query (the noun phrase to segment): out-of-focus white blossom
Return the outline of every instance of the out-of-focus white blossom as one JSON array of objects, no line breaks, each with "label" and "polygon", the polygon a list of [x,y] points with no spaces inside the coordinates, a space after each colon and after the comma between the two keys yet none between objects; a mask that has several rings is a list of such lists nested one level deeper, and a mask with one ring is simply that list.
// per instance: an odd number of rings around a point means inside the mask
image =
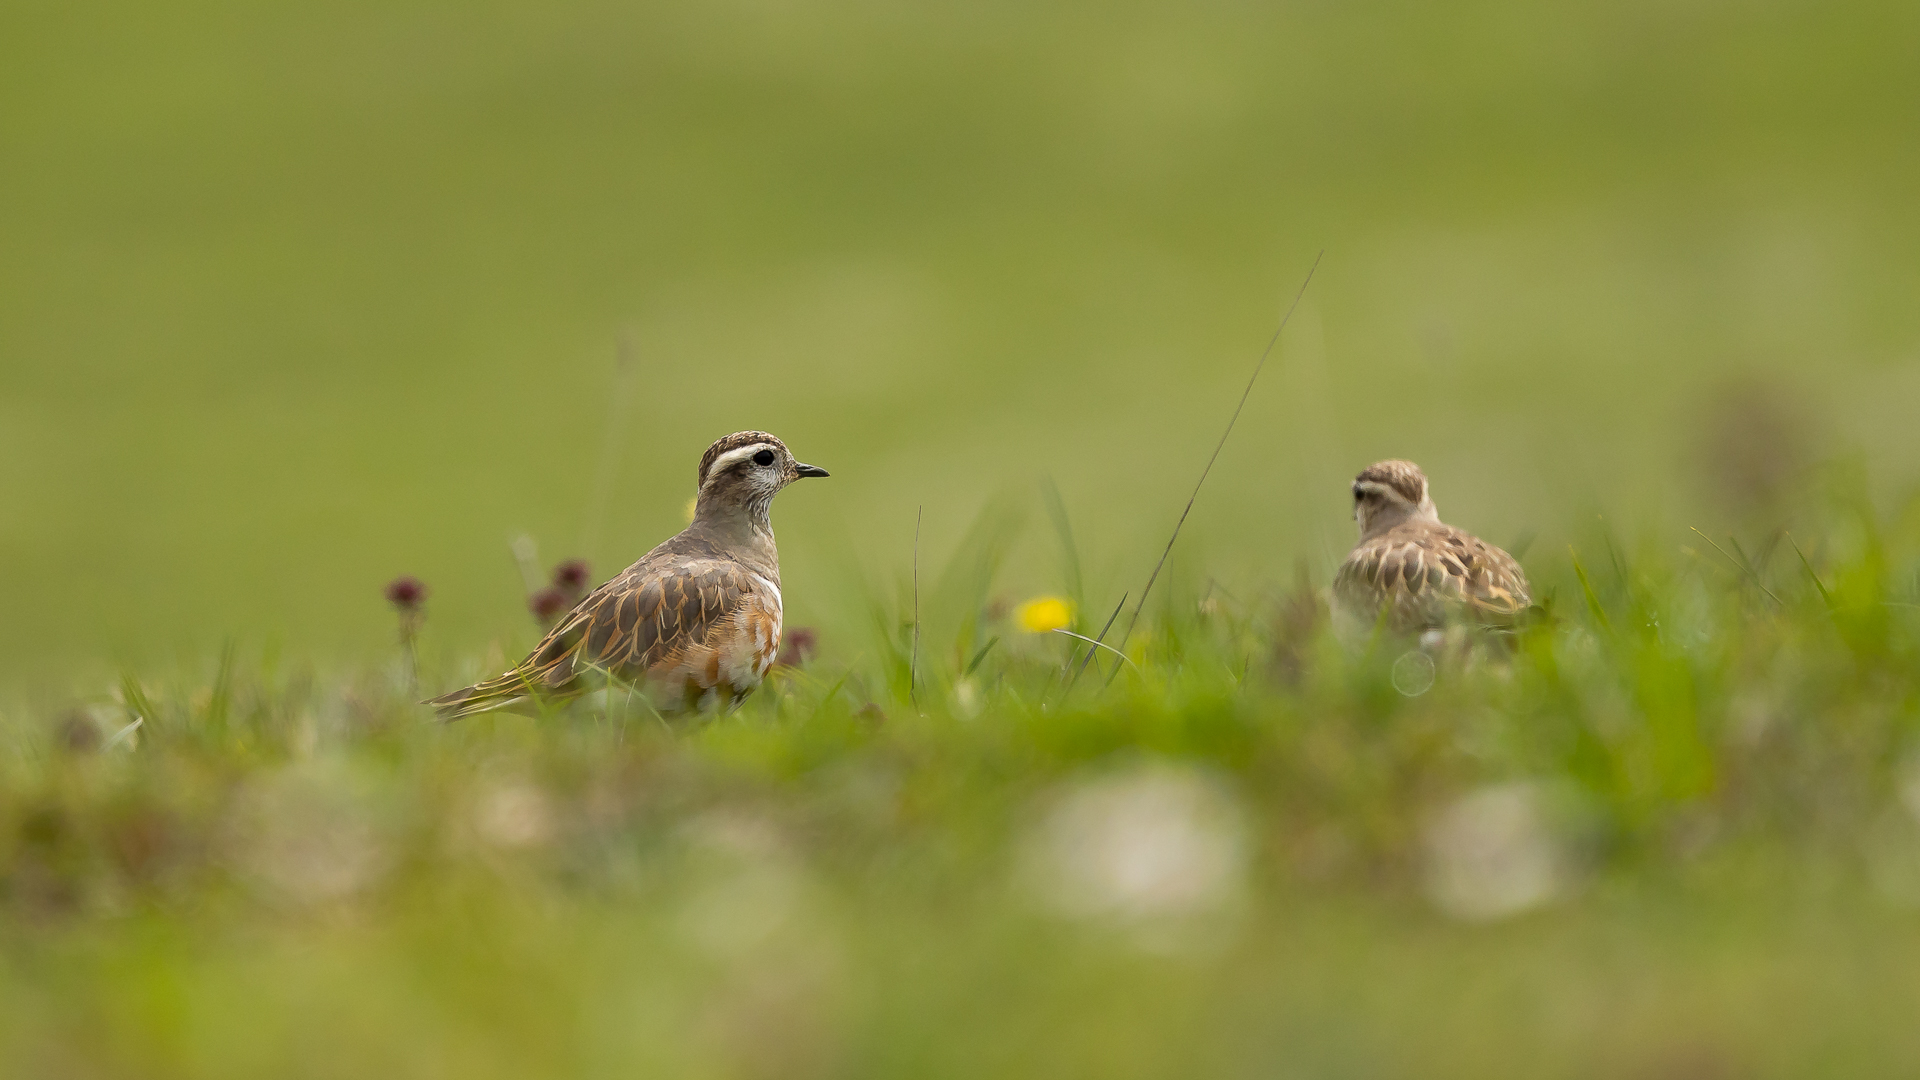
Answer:
[{"label": "out-of-focus white blossom", "polygon": [[380,809],[370,790],[343,769],[320,763],[308,763],[287,768],[258,780],[241,793],[229,811],[226,830],[231,862],[248,878],[287,899],[302,903],[322,903],[349,898],[375,885],[391,866],[392,856],[377,817]]},{"label": "out-of-focus white blossom", "polygon": [[984,705],[983,696],[978,681],[971,677],[963,677],[955,683],[953,690],[953,703],[955,714],[964,719],[973,719],[979,715]]},{"label": "out-of-focus white blossom", "polygon": [[1245,884],[1247,852],[1245,829],[1238,807],[1222,786],[1193,769],[1164,765],[1142,766],[1076,783],[1059,793],[1027,844],[1024,857],[1026,873],[1052,907],[1070,916],[1132,923],[1185,918],[1229,909],[1241,896]]},{"label": "out-of-focus white blossom", "polygon": [[555,814],[552,801],[538,785],[527,781],[517,780],[498,783],[483,790],[474,809],[473,825],[480,838],[498,847],[512,849],[538,846],[549,840],[554,830]]},{"label": "out-of-focus white blossom", "polygon": [[1566,856],[1550,826],[1541,790],[1533,783],[1513,782],[1482,787],[1450,803],[1433,818],[1425,833],[1427,862],[1426,885],[1430,898],[1447,914],[1468,921],[1487,921],[1511,916],[1552,900],[1565,887],[1568,870]]}]

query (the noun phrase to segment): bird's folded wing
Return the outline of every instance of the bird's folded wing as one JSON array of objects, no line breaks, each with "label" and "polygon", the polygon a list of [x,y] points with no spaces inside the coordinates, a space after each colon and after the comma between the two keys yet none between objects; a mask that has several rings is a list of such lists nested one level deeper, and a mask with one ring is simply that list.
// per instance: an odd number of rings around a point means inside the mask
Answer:
[{"label": "bird's folded wing", "polygon": [[1524,572],[1515,560],[1502,549],[1472,537],[1466,537],[1471,557],[1465,562],[1470,574],[1465,586],[1465,596],[1469,603],[1483,612],[1505,616],[1516,615],[1528,608],[1531,602],[1530,592]]},{"label": "bird's folded wing", "polygon": [[529,658],[522,672],[533,684],[558,689],[587,669],[600,669],[624,680],[638,681],[650,670],[678,660],[693,648],[708,641],[718,627],[737,617],[759,580],[740,564],[718,560],[678,561],[661,567],[636,566],[589,595],[547,635]]},{"label": "bird's folded wing", "polygon": [[1525,609],[1529,602],[1524,573],[1505,552],[1458,530],[1447,528],[1413,532],[1396,530],[1354,549],[1336,574],[1335,591],[1357,603],[1374,606],[1392,603],[1397,608],[1413,608],[1424,604],[1455,603],[1485,615],[1511,616]]}]

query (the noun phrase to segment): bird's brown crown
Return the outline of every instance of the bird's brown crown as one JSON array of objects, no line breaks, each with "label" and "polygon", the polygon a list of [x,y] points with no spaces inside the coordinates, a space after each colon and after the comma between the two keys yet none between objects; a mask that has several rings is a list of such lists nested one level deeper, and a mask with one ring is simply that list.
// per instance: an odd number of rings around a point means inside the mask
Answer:
[{"label": "bird's brown crown", "polygon": [[703,454],[699,465],[698,488],[704,488],[711,469],[716,460],[730,451],[757,444],[767,444],[777,449],[783,459],[790,456],[781,440],[767,432],[750,430],[730,434],[713,443]]},{"label": "bird's brown crown", "polygon": [[1394,459],[1378,462],[1366,468],[1355,479],[1356,490],[1363,483],[1377,484],[1390,489],[1411,505],[1418,506],[1426,495],[1427,481],[1421,469],[1411,461]]}]

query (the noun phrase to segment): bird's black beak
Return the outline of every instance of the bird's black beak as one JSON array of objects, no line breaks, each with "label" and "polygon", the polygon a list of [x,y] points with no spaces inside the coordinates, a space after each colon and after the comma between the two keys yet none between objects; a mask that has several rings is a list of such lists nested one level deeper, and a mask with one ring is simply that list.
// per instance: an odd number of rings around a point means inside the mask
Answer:
[{"label": "bird's black beak", "polygon": [[796,474],[802,478],[823,478],[831,475],[828,471],[812,465],[796,463]]}]

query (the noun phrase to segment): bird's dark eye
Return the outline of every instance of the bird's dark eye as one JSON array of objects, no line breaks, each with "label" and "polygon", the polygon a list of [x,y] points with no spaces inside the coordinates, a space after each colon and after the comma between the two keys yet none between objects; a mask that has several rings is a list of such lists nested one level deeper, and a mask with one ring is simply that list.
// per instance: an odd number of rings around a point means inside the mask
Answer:
[{"label": "bird's dark eye", "polygon": [[762,450],[753,456],[754,463],[760,466],[768,466],[772,464],[775,458],[774,453],[770,450]]},{"label": "bird's dark eye", "polygon": [[1355,484],[1352,490],[1353,498],[1358,501],[1364,498],[1365,493],[1361,485]]}]

